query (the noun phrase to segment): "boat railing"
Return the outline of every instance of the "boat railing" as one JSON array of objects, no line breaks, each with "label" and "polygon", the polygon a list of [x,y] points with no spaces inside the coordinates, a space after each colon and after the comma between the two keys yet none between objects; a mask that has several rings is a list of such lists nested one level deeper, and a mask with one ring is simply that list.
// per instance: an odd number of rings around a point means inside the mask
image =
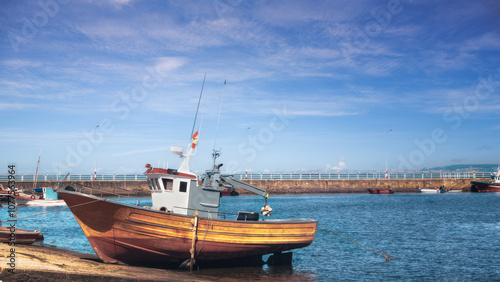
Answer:
[{"label": "boat railing", "polygon": [[104,190],[96,188],[88,187],[84,185],[76,183],[73,184],[75,184],[81,186],[79,187],[71,187],[77,192],[78,192],[90,195],[102,197],[105,196],[115,196],[117,197],[117,201],[120,201],[120,198],[123,197],[127,198],[130,197],[130,194],[126,196],[109,191]]}]

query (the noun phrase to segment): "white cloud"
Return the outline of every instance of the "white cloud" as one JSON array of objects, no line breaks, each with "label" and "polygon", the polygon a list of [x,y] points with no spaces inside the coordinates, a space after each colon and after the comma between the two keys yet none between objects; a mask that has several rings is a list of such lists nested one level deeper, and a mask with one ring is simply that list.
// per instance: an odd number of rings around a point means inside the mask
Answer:
[{"label": "white cloud", "polygon": [[337,165],[333,166],[332,166],[329,164],[326,165],[326,170],[337,170],[335,171],[341,170],[345,170],[347,167],[344,156],[341,156]]},{"label": "white cloud", "polygon": [[166,73],[170,72],[179,68],[185,65],[186,64],[186,60],[185,58],[175,57],[159,57],[161,58],[157,58],[157,62],[155,66],[155,70],[161,75],[163,75]]}]

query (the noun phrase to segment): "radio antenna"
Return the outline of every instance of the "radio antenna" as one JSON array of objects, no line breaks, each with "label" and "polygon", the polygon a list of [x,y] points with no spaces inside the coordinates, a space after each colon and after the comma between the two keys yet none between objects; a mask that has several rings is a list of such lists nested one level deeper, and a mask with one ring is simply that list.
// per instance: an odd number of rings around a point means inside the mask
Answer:
[{"label": "radio antenna", "polygon": [[226,83],[226,79],[224,82],[223,93],[221,98],[220,107],[219,111],[217,124],[216,131],[215,139],[214,144],[214,151],[215,151],[217,139],[218,132],[220,119],[222,106],[225,91]]}]

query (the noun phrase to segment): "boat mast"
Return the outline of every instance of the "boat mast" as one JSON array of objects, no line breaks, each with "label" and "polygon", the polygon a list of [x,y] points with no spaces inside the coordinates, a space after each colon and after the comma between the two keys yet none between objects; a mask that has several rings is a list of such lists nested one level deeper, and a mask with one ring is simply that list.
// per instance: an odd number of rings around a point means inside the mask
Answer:
[{"label": "boat mast", "polygon": [[192,136],[194,135],[194,131],[196,123],[198,113],[201,100],[203,91],[206,78],[206,72],[203,81],[201,90],[197,107],[193,124],[192,131],[190,137],[190,141],[188,146],[190,145],[193,138]]},{"label": "boat mast", "polygon": [[191,173],[189,167],[189,160],[192,155],[193,150],[193,146],[197,145],[194,143],[195,139],[198,139],[198,132],[194,133],[197,117],[201,100],[205,82],[206,78],[206,72],[205,74],[200,94],[196,112],[193,124],[192,131],[190,136],[190,140],[185,154],[180,153],[181,158],[184,158],[178,170],[180,172]]},{"label": "boat mast", "polygon": [[217,139],[220,121],[221,112],[222,108],[223,100],[225,92],[226,83],[226,79],[225,78],[223,89],[223,93],[221,99],[219,111],[217,124],[216,128],[216,132],[214,144],[213,153],[212,152],[213,160],[213,167],[215,170],[216,166],[216,160],[220,155],[220,150],[216,150]]},{"label": "boat mast", "polygon": [[220,120],[221,113],[223,101],[225,90],[226,85],[226,81],[225,79],[223,89],[223,93],[221,99],[219,111],[217,124],[216,131],[215,139],[214,144],[214,148],[213,150],[215,151],[217,139],[218,132]]},{"label": "boat mast", "polygon": [[42,150],[40,148],[39,156],[37,164],[36,171],[34,179],[33,188],[34,190],[36,187],[37,179],[38,171],[41,155]]}]

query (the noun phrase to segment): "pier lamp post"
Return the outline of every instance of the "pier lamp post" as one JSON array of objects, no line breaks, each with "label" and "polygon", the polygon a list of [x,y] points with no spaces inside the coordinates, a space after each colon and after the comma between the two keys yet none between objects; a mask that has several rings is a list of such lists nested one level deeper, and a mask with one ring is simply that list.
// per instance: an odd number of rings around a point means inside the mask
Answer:
[{"label": "pier lamp post", "polygon": [[248,136],[248,131],[250,128],[249,126],[246,130],[245,137],[245,179],[249,179],[247,177],[247,147],[248,141],[247,134]]},{"label": "pier lamp post", "polygon": [[[96,175],[96,171],[97,155],[97,146],[96,142],[94,146],[95,162],[94,179],[94,181],[97,180]],[[98,127],[99,129],[99,125],[98,124],[95,128],[94,133],[94,140],[98,140],[96,138],[96,131]]]},{"label": "pier lamp post", "polygon": [[388,171],[388,135],[390,131],[391,133],[392,129],[389,129],[386,134],[386,167],[385,178],[387,179],[389,178]]}]

